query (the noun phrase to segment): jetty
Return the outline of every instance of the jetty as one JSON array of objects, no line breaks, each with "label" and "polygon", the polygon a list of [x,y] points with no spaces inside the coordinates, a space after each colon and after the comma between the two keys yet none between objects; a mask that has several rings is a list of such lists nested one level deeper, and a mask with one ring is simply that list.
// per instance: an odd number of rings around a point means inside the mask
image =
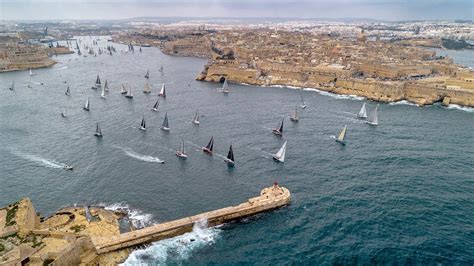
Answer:
[{"label": "jetty", "polygon": [[86,265],[115,264],[123,262],[135,247],[186,233],[192,231],[195,224],[200,224],[204,221],[211,227],[288,205],[292,197],[289,190],[275,183],[272,187],[262,189],[259,196],[251,198],[240,204],[233,206],[206,212],[176,220],[150,226],[142,229],[129,228],[133,231],[123,232],[119,227],[119,221],[123,218],[127,217],[127,213],[119,210],[108,210],[103,207],[91,206],[74,206],[62,208],[49,217],[40,217],[35,210],[30,199],[26,198],[0,209],[0,264],[22,265],[26,264],[35,265]]}]

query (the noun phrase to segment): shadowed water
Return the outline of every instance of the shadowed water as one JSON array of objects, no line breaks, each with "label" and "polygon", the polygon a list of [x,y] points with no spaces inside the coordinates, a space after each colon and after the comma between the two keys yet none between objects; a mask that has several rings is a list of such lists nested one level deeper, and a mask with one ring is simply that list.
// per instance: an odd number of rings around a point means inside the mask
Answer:
[{"label": "shadowed water", "polygon": [[[277,181],[291,191],[293,198],[290,206],[218,228],[157,243],[131,257],[130,262],[199,264],[260,263],[269,264],[275,262],[330,264],[433,264],[437,263],[473,265],[474,259],[474,114],[471,109],[459,110],[436,106],[420,107],[403,104],[379,104],[379,127],[368,126],[355,118],[363,100],[312,91],[302,92],[308,108],[301,110],[300,121],[293,124],[286,118],[284,138],[275,137],[271,132],[283,115],[289,117],[300,100],[300,91],[295,89],[260,87],[232,84],[229,96],[216,91],[220,84],[194,81],[206,60],[165,56],[157,48],[143,48],[143,53],[119,53],[86,58],[70,55],[56,57],[58,64],[51,68],[35,70],[36,76],[30,77],[27,71],[0,74],[0,206],[30,196],[38,211],[47,216],[60,207],[77,203],[111,205],[122,203],[145,214],[156,223],[236,204],[259,194],[261,189]],[[106,99],[100,99],[100,91],[90,90],[97,74],[111,86]],[[159,113],[150,111],[162,82],[167,82],[167,99],[160,99]],[[271,154],[276,153],[286,139],[288,143],[285,164],[272,162]],[[188,156],[187,161],[179,160],[174,153],[181,138],[185,139]],[[229,170],[223,160],[231,143],[236,161],[235,169]],[[215,139],[215,155],[211,157],[201,153],[200,147],[206,145],[212,135]],[[119,93],[120,82],[132,86],[134,99],[129,101]],[[339,145],[332,139],[347,124],[347,146]],[[148,68],[153,92],[149,95],[141,93]],[[159,130],[166,111],[168,114],[171,132]],[[98,140],[93,136],[96,121],[100,123],[104,137]],[[190,123],[197,108],[202,116],[199,127]],[[142,115],[146,118],[147,132],[138,130]],[[90,97],[90,113],[82,110],[86,97]],[[74,166],[74,172],[60,169],[66,161]],[[199,238],[192,245],[181,242],[189,238]],[[69,98],[63,93],[69,83],[72,94]],[[68,118],[60,117],[63,106],[67,108]],[[367,101],[369,114],[377,104]],[[7,89],[14,79],[16,83],[14,92]],[[157,72],[162,64],[166,73]],[[126,47],[114,44],[121,52]]]}]

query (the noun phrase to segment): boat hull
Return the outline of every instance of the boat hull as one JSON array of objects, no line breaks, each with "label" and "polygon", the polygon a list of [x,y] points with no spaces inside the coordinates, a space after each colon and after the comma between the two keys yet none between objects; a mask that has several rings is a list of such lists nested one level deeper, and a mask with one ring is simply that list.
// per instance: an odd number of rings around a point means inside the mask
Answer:
[{"label": "boat hull", "polygon": [[140,125],[139,130],[146,131],[146,128],[145,128],[141,126]]},{"label": "boat hull", "polygon": [[161,127],[162,130],[166,131],[170,131],[170,128],[166,127]]},{"label": "boat hull", "polygon": [[281,133],[278,129],[274,129],[273,128],[272,133],[278,136],[282,136],[282,131]]},{"label": "boat hull", "polygon": [[181,152],[178,151],[174,154],[181,159],[185,160],[186,158],[187,160],[187,155]]},{"label": "boat hull", "polygon": [[345,141],[344,140],[340,140],[336,138],[335,141],[340,144],[344,146],[345,145],[346,145]]},{"label": "boat hull", "polygon": [[228,163],[226,164],[230,167],[234,167],[235,166],[235,162],[227,158],[223,160],[225,161],[223,162]]},{"label": "boat hull", "polygon": [[299,121],[299,118],[290,117],[290,121],[297,122]]},{"label": "boat hull", "polygon": [[202,151],[207,154],[212,155],[213,154],[212,150],[209,149],[205,147],[202,147]]},{"label": "boat hull", "polygon": [[273,158],[273,160],[279,163],[283,163],[285,161],[281,161],[281,159],[279,157],[275,156],[271,157]]}]

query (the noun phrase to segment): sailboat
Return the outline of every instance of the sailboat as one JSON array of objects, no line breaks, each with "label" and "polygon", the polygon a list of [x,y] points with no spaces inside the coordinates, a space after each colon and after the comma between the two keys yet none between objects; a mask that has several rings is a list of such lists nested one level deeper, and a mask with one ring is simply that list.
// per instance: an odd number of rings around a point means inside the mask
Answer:
[{"label": "sailboat", "polygon": [[132,91],[131,88],[129,88],[125,96],[127,98],[132,99],[133,97]]},{"label": "sailboat", "polygon": [[[147,79],[149,79],[150,74],[149,76],[149,71],[147,68],[147,71],[144,77]],[[140,49],[141,49],[141,48],[140,47]]]},{"label": "sailboat", "polygon": [[377,126],[378,124],[378,115],[377,113],[378,109],[378,105],[377,105],[374,110],[371,118],[366,121],[366,123],[367,123],[371,125]]},{"label": "sailboat", "polygon": [[103,86],[102,90],[100,98],[101,97],[103,99],[105,99],[106,98],[105,93],[105,89]]},{"label": "sailboat", "polygon": [[157,100],[151,110],[157,112],[158,111],[159,101],[160,100]]},{"label": "sailboat", "polygon": [[224,159],[224,163],[225,161],[229,167],[233,167],[235,164],[234,156],[232,146],[231,144],[229,150],[227,157]]},{"label": "sailboat", "polygon": [[200,124],[199,118],[199,114],[197,109],[194,117],[192,121],[192,123],[196,124],[196,125]]},{"label": "sailboat", "polygon": [[143,93],[151,93],[151,89],[149,83],[145,83]]},{"label": "sailboat", "polygon": [[222,87],[221,92],[224,93],[228,93],[230,92],[227,80],[226,78],[225,80]]},{"label": "sailboat", "polygon": [[34,74],[31,68],[29,70],[29,75],[32,76],[36,75],[35,72]]},{"label": "sailboat", "polygon": [[210,155],[212,155],[213,151],[213,149],[214,141],[213,136],[212,136],[208,144],[204,147],[202,147],[202,151]]},{"label": "sailboat", "polygon": [[69,96],[71,94],[69,85],[66,90],[65,95]]},{"label": "sailboat", "polygon": [[96,124],[96,130],[94,134],[94,136],[101,138],[102,136],[102,132],[98,122]]},{"label": "sailboat", "polygon": [[162,87],[158,95],[158,96],[165,97],[166,97],[165,84],[163,83]]},{"label": "sailboat", "polygon": [[187,153],[186,155],[184,144],[184,140],[182,140],[180,144],[180,146],[176,152],[175,151],[176,156],[181,157],[179,158],[186,159],[187,157]]},{"label": "sailboat", "polygon": [[307,107],[304,101],[302,91],[300,95],[301,101],[301,108],[304,109]]},{"label": "sailboat", "polygon": [[159,70],[159,72],[164,73],[163,65],[162,64]]},{"label": "sailboat", "polygon": [[367,117],[366,105],[364,102],[363,105],[360,110],[358,114],[357,115],[358,118],[362,119],[366,119]]},{"label": "sailboat", "polygon": [[9,88],[9,90],[14,90],[15,81],[14,83],[14,80]]},{"label": "sailboat", "polygon": [[123,84],[121,84],[121,94],[126,94],[127,92],[127,90]]},{"label": "sailboat", "polygon": [[283,145],[280,149],[273,157],[274,160],[280,162],[282,162],[283,163],[285,159],[286,149],[287,141],[285,141]]},{"label": "sailboat", "polygon": [[343,145],[345,145],[345,137],[347,129],[347,125],[345,125],[343,129],[340,133],[338,137],[334,139],[336,140],[335,141]]},{"label": "sailboat", "polygon": [[284,117],[283,119],[282,117],[282,120],[278,126],[277,128],[272,129],[272,133],[279,136],[282,136],[283,132]]},{"label": "sailboat", "polygon": [[139,128],[141,130],[146,131],[146,125],[144,116],[142,116],[142,119],[141,124]]},{"label": "sailboat", "polygon": [[101,87],[101,82],[98,74],[97,76],[95,84],[95,87],[96,89],[100,87]]},{"label": "sailboat", "polygon": [[298,108],[297,105],[293,114],[294,115],[290,117],[290,120],[294,122],[298,122],[299,120],[299,115]]},{"label": "sailboat", "polygon": [[108,83],[106,79],[104,86],[104,90],[106,91],[109,91]]},{"label": "sailboat", "polygon": [[166,112],[165,117],[163,123],[161,127],[162,130],[168,131],[170,130],[169,125],[167,113]]},{"label": "sailboat", "polygon": [[62,117],[67,117],[66,110],[66,108],[63,108],[63,112],[61,114]]},{"label": "sailboat", "polygon": [[84,110],[89,111],[90,109],[89,98],[88,96],[85,104],[83,108]]}]

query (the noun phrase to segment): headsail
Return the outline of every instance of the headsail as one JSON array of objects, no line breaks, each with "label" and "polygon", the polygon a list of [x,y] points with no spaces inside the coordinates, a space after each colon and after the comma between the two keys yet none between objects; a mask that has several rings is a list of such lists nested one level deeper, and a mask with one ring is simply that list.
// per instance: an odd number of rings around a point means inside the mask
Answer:
[{"label": "headsail", "polygon": [[340,133],[338,137],[338,140],[342,142],[344,141],[347,129],[347,125],[345,125],[343,129]]},{"label": "headsail", "polygon": [[109,89],[107,80],[106,79],[104,86],[105,91],[108,91]]},{"label": "headsail", "polygon": [[357,116],[359,118],[365,118],[363,119],[367,118],[366,105],[364,102],[363,105],[360,110]]},{"label": "headsail", "polygon": [[205,148],[212,152],[213,150],[213,145],[214,143],[213,136],[212,136],[209,142],[206,146]]},{"label": "headsail", "polygon": [[234,156],[232,146],[231,144],[229,150],[227,157],[227,159],[232,160],[230,161],[234,162]]},{"label": "headsail", "polygon": [[192,122],[195,124],[199,124],[200,123],[199,118],[199,114],[197,109],[196,112]]},{"label": "headsail", "polygon": [[88,111],[89,111],[90,106],[88,105],[90,105],[89,102],[89,98],[88,96],[85,104],[83,108],[84,109]]},{"label": "headsail", "polygon": [[287,141],[285,141],[283,145],[280,149],[275,155],[273,158],[278,161],[283,162],[284,162],[286,153],[286,149]]},{"label": "headsail", "polygon": [[158,111],[159,101],[160,100],[157,100],[154,105],[152,109],[150,110],[157,111]]},{"label": "headsail", "polygon": [[228,93],[230,92],[227,80],[227,78],[226,78],[223,84],[222,88],[222,92],[224,93]]},{"label": "headsail", "polygon": [[141,130],[145,130],[146,129],[146,125],[144,116],[142,116],[142,119],[140,127]]},{"label": "headsail", "polygon": [[166,112],[165,117],[162,125],[162,129],[169,129],[169,125],[167,113]]},{"label": "headsail", "polygon": [[162,87],[158,95],[159,96],[166,97],[165,85],[163,82]]}]

